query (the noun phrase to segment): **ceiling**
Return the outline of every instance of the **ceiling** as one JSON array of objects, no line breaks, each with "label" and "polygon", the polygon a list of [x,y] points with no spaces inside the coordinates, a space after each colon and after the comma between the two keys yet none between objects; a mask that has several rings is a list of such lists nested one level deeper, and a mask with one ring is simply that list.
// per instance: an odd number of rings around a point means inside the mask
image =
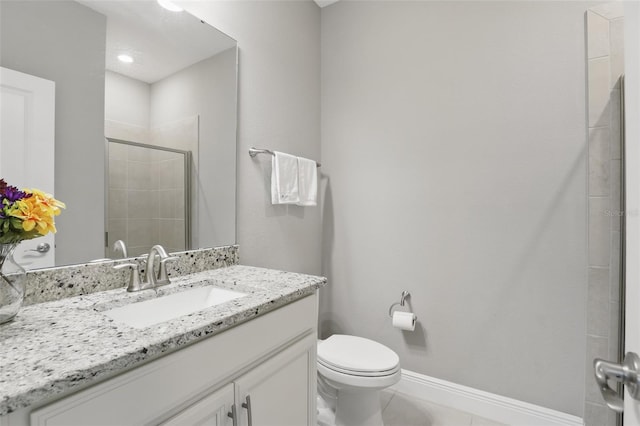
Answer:
[{"label": "ceiling", "polygon": [[[107,16],[106,68],[110,70],[150,84],[160,80],[178,71],[236,45],[235,41],[204,22],[185,12],[172,12],[163,8],[153,0],[134,1],[126,0],[79,0],[79,2]],[[130,64],[121,63],[116,57],[123,52],[133,57],[134,62]]]}]

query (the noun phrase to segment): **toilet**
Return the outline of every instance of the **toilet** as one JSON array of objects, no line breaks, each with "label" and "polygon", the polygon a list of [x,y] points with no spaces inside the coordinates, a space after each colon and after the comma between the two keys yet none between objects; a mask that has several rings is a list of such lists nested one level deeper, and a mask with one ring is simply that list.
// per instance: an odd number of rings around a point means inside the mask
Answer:
[{"label": "toilet", "polygon": [[336,334],[318,342],[317,351],[319,426],[383,426],[379,391],[395,384],[400,380],[401,373],[398,355],[394,351],[379,343],[362,337]]}]

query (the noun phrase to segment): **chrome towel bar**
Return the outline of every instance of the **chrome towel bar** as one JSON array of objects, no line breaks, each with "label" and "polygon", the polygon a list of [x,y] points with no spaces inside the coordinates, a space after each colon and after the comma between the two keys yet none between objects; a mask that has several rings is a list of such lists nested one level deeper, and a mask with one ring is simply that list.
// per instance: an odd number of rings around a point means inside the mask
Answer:
[{"label": "chrome towel bar", "polygon": [[[259,154],[268,154],[275,157],[275,153],[273,151],[266,149],[260,149],[252,147],[249,150],[249,154],[252,158]],[[321,167],[321,163],[316,162],[317,167]]]}]

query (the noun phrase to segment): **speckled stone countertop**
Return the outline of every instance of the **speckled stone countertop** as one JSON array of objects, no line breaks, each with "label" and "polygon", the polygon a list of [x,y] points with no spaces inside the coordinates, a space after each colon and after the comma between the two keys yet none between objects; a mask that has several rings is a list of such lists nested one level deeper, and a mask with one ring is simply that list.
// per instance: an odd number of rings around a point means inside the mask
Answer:
[{"label": "speckled stone countertop", "polygon": [[79,386],[95,382],[119,372],[135,367],[145,361],[217,333],[310,294],[326,283],[326,278],[253,267],[237,265],[171,279],[173,283],[158,289],[158,297],[189,288],[212,284],[219,287],[244,292],[246,296],[188,315],[142,329],[136,329],[110,319],[102,312],[112,308],[157,297],[153,289],[129,294],[122,288],[73,297],[24,307],[13,322],[0,326],[0,416]]}]

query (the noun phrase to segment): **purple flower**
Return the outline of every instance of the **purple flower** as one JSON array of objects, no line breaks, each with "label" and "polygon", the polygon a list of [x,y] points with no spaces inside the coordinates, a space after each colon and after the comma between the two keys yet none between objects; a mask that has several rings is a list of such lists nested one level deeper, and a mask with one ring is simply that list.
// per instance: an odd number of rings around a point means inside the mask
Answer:
[{"label": "purple flower", "polygon": [[12,203],[19,200],[29,197],[31,195],[26,193],[13,186],[8,185],[4,179],[0,179],[0,206],[5,199]]}]

